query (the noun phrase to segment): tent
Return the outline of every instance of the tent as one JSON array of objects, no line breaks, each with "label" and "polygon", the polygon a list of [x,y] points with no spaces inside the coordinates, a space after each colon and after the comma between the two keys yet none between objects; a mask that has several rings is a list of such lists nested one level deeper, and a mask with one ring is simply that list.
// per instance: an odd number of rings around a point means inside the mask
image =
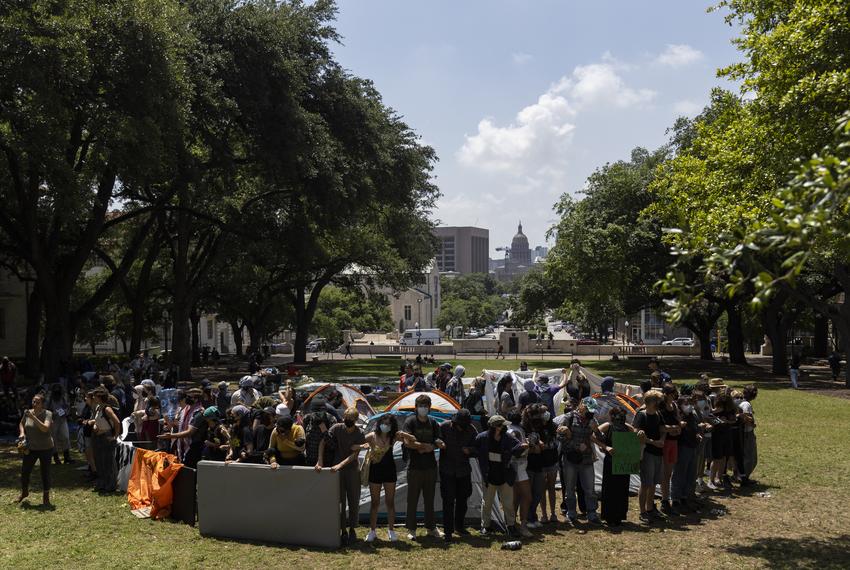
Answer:
[{"label": "tent", "polygon": [[440,414],[452,415],[461,406],[450,395],[438,390],[434,390],[429,392],[403,392],[386,406],[385,411],[398,411],[415,412],[415,401],[417,397],[424,394],[429,396],[431,400],[431,411]]},{"label": "tent", "polygon": [[360,423],[365,425],[369,418],[375,415],[376,412],[369,402],[366,396],[356,387],[346,384],[337,384],[325,383],[327,384],[314,385],[312,384],[299,387],[299,389],[313,389],[302,405],[302,409],[309,410],[309,404],[313,397],[323,393],[327,394],[331,389],[335,390],[341,394],[344,408],[356,407],[360,415]]}]

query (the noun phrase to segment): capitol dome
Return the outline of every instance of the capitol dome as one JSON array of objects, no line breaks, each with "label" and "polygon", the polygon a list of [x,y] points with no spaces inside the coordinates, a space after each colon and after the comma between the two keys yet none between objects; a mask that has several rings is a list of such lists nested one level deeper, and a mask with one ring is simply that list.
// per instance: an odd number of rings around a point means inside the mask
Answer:
[{"label": "capitol dome", "polygon": [[531,262],[531,253],[528,240],[522,230],[522,226],[521,221],[519,222],[517,234],[513,237],[511,245],[511,260],[514,265],[529,265]]}]

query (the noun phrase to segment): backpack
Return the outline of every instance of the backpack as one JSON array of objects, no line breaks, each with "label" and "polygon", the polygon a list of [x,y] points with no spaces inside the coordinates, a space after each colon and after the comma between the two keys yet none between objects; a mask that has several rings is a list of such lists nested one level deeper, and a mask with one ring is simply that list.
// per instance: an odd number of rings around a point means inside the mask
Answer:
[{"label": "backpack", "polygon": [[[473,389],[466,397],[462,403],[462,407],[470,411],[474,415],[479,415],[484,412],[483,403],[483,398],[481,394],[474,390]],[[476,409],[479,404],[481,405],[481,409]]]}]

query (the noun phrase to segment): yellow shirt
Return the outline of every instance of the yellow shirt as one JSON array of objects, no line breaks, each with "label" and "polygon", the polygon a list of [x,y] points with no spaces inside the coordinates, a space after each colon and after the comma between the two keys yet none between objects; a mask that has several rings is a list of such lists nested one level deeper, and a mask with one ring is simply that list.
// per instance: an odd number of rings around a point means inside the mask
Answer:
[{"label": "yellow shirt", "polygon": [[288,437],[282,437],[278,432],[276,427],[272,432],[269,445],[269,449],[277,450],[283,459],[294,459],[303,452],[303,447],[299,448],[295,445],[295,441],[301,439],[305,439],[305,433],[303,427],[297,424],[293,424]]}]

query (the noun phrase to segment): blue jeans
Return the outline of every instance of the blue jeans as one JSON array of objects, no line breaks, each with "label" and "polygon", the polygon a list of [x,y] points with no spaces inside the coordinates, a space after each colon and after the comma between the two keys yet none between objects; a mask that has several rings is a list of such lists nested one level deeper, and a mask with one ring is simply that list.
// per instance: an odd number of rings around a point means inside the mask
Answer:
[{"label": "blue jeans", "polygon": [[529,522],[537,522],[539,518],[537,513],[537,509],[543,499],[544,491],[544,473],[541,471],[529,471],[528,472],[532,495],[527,520]]},{"label": "blue jeans", "polygon": [[698,449],[689,447],[683,445],[679,445],[678,452],[678,459],[673,471],[672,478],[671,499],[676,500],[687,499],[690,495],[696,480],[696,462]]},{"label": "blue jeans", "polygon": [[574,519],[577,515],[576,510],[576,496],[574,491],[577,479],[581,480],[581,484],[584,495],[588,515],[591,519],[596,516],[597,506],[597,498],[595,494],[595,474],[593,464],[581,464],[577,465],[568,461],[564,461],[564,472],[565,480],[562,485],[565,490],[567,511],[567,516]]}]

